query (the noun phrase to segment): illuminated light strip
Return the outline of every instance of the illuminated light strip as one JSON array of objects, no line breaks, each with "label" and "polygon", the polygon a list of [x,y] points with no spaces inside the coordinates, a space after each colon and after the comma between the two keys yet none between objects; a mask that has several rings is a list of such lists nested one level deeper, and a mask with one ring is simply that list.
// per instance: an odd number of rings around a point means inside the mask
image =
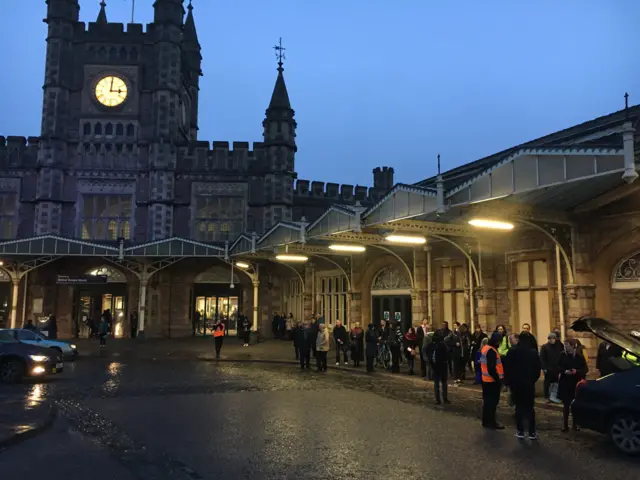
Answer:
[{"label": "illuminated light strip", "polygon": [[304,262],[308,261],[308,257],[300,255],[295,255],[281,254],[283,255],[278,255],[276,256],[276,260],[286,262]]},{"label": "illuminated light strip", "polygon": [[246,263],[242,262],[236,262],[235,265],[240,268],[246,269],[250,268],[250,265]]},{"label": "illuminated light strip", "polygon": [[415,244],[426,244],[426,238],[424,237],[417,236],[399,235],[393,234],[385,237],[387,241],[394,243]]},{"label": "illuminated light strip", "polygon": [[337,251],[352,252],[362,252],[366,251],[366,247],[359,245],[353,245],[337,244],[333,244],[328,247],[331,250]]},{"label": "illuminated light strip", "polygon": [[474,227],[491,229],[498,230],[504,230],[506,231],[515,229],[512,223],[500,221],[485,219],[481,219],[477,218],[475,219],[471,219],[468,223]]}]

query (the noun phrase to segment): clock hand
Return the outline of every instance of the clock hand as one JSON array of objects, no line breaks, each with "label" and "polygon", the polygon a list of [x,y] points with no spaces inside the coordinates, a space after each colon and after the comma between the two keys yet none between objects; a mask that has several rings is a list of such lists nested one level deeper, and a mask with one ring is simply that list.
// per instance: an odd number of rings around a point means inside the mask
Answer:
[{"label": "clock hand", "polygon": [[114,80],[113,78],[111,79],[110,92],[114,92],[113,88],[113,84]]}]

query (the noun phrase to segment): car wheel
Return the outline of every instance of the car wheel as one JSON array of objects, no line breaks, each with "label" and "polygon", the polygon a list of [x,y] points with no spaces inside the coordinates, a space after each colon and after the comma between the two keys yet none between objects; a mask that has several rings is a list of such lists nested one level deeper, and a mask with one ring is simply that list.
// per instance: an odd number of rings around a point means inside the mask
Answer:
[{"label": "car wheel", "polygon": [[0,364],[0,382],[12,384],[21,382],[24,375],[24,366],[20,360],[14,359],[9,359]]},{"label": "car wheel", "polygon": [[614,418],[610,425],[609,431],[611,439],[617,448],[622,452],[628,455],[640,455],[640,416],[632,414],[623,414]]}]

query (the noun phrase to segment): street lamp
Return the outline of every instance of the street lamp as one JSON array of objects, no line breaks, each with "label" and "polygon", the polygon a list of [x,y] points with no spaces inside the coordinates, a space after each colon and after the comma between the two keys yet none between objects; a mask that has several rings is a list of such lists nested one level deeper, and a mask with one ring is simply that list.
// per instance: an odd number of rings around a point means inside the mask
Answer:
[{"label": "street lamp", "polygon": [[475,227],[482,228],[497,230],[509,231],[514,229],[514,224],[507,222],[487,219],[476,218],[469,220],[469,224]]},{"label": "street lamp", "polygon": [[250,268],[250,265],[247,263],[238,261],[235,263],[237,267],[244,269],[246,269]]},{"label": "street lamp", "polygon": [[386,236],[386,240],[393,243],[408,244],[415,245],[426,244],[426,238],[421,236],[402,235],[394,234]]},{"label": "street lamp", "polygon": [[365,246],[357,245],[337,244],[333,244],[328,246],[329,249],[334,251],[351,252],[355,252],[355,253],[367,251]]}]

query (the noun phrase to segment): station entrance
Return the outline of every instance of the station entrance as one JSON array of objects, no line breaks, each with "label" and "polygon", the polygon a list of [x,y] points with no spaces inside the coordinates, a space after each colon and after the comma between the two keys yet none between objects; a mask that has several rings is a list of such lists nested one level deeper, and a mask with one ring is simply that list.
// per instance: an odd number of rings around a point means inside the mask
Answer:
[{"label": "station entrance", "polygon": [[232,289],[230,272],[222,267],[217,266],[198,275],[194,281],[193,300],[193,315],[197,314],[198,321],[194,323],[196,335],[212,335],[215,324],[219,320],[225,325],[226,335],[238,335],[238,327],[239,307],[242,303],[242,291],[238,277],[234,273],[233,282],[234,286]]},{"label": "station entrance", "polygon": [[111,314],[112,323],[111,335],[117,338],[130,335],[126,329],[128,325],[127,316],[127,288],[126,277],[118,271],[105,266],[88,272],[86,276],[107,276],[106,282],[100,283],[77,285],[74,292],[75,330],[75,336],[81,338],[89,338],[93,334],[97,333],[97,328],[103,313],[108,310]]}]

